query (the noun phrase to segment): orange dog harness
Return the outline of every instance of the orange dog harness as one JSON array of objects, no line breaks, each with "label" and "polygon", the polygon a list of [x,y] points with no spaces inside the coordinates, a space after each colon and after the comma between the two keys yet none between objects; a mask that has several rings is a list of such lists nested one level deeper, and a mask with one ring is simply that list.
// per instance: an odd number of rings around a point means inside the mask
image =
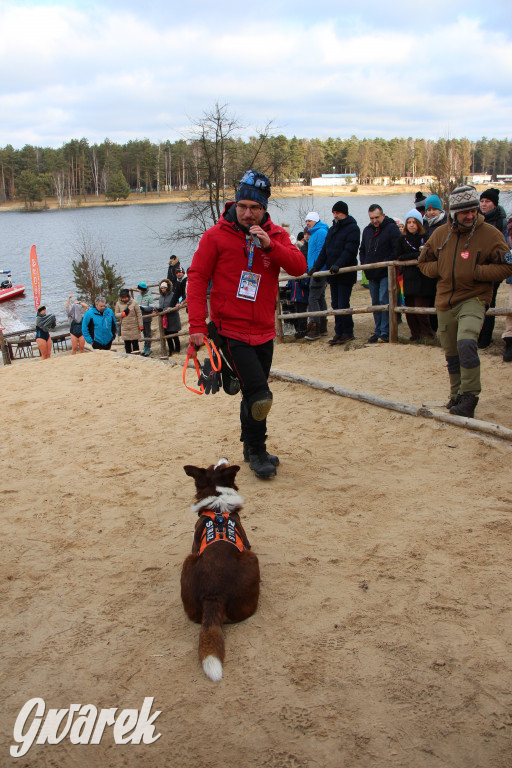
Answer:
[{"label": "orange dog harness", "polygon": [[233,544],[242,552],[245,548],[241,537],[236,527],[235,521],[229,517],[229,513],[217,513],[210,510],[202,511],[200,515],[209,518],[206,522],[201,536],[200,545],[197,554],[199,555],[203,553],[207,546],[217,541],[225,541]]}]

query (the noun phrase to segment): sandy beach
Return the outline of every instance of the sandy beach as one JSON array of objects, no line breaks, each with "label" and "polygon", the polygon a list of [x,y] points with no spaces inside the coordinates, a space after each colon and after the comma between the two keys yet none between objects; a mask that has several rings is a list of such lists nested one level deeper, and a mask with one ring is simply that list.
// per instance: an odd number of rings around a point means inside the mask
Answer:
[{"label": "sandy beach", "polygon": [[[304,197],[336,197],[348,200],[352,197],[372,195],[379,197],[407,193],[413,195],[419,190],[426,194],[430,194],[428,186],[393,184],[391,185],[333,185],[328,185],[324,187],[297,185],[286,187],[273,187],[272,192],[273,198]],[[90,195],[85,199],[73,199],[70,205],[62,208],[89,207],[96,207],[100,206],[115,207],[130,205],[144,205],[187,202],[198,198],[198,193],[194,189],[189,192],[177,190],[170,192],[152,192],[139,194],[132,192],[126,200],[113,201],[104,199],[106,195],[102,194],[97,197]],[[14,200],[0,204],[0,211],[26,210],[22,200]],[[43,203],[35,203],[31,210],[47,209],[52,210],[59,208],[57,198],[49,198]],[[489,185],[476,185],[479,193],[487,189]],[[512,191],[512,184],[500,187],[501,191]],[[230,189],[226,199],[229,200],[233,189]]]},{"label": "sandy beach", "polygon": [[[269,447],[282,461],[274,481],[258,481],[242,460],[238,432],[238,399],[223,394],[200,398],[183,388],[181,367],[118,353],[93,352],[79,356],[56,354],[49,361],[27,360],[0,369],[3,404],[1,524],[3,544],[1,646],[1,765],[47,768],[165,767],[338,768],[345,766],[392,768],[509,768],[512,727],[512,596],[511,443],[424,418],[412,417],[291,383],[272,381],[275,403],[269,418]],[[260,564],[262,578],[260,608],[248,622],[225,627],[226,657],[223,682],[214,685],[204,676],[197,657],[198,629],[184,614],[179,593],[180,568],[192,542],[194,482],[183,472],[183,464],[209,465],[224,455],[241,466],[237,480],[244,502],[243,521]],[[330,348],[324,341],[276,344],[274,368],[414,405],[445,402],[448,392],[442,352],[438,346],[363,344],[370,317],[356,316],[356,341],[348,348]],[[109,727],[99,745],[36,744],[18,761],[9,756],[15,720],[22,706],[32,697],[43,697],[47,708],[68,708],[72,703],[140,710],[145,697],[154,697],[158,740],[150,745],[115,744]],[[512,429],[511,366],[503,363],[496,344],[482,353],[483,390],[477,417]]]}]

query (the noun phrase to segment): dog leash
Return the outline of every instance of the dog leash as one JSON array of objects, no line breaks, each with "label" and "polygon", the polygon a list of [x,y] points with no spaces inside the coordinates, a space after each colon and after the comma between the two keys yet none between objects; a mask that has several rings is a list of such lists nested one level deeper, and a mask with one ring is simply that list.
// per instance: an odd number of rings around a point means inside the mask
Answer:
[{"label": "dog leash", "polygon": [[[200,395],[205,393],[204,383],[199,382],[202,374],[202,371],[197,359],[197,355],[198,347],[189,343],[185,364],[183,370],[183,382],[186,388],[190,391]],[[212,369],[215,372],[220,372],[222,365],[222,361],[217,348],[213,341],[204,335],[203,342],[207,348]],[[186,373],[190,359],[194,361],[194,362],[200,388],[199,390],[195,388],[188,386],[186,382]],[[217,363],[214,359],[215,356]]]}]

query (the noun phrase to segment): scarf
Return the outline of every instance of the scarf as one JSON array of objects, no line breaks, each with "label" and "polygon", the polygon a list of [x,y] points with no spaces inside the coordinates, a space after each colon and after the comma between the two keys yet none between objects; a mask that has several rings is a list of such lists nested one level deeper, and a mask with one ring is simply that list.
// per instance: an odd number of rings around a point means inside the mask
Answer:
[{"label": "scarf", "polygon": [[47,332],[51,329],[55,328],[56,324],[56,319],[55,315],[51,314],[41,315],[38,314],[36,317],[36,327],[40,328],[43,331]]}]

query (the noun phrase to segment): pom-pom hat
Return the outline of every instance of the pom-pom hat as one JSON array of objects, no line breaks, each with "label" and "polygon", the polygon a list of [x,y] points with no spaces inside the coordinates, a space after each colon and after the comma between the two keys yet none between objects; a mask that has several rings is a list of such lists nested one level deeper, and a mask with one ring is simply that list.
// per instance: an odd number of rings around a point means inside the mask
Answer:
[{"label": "pom-pom hat", "polygon": [[241,200],[252,200],[258,203],[266,210],[268,203],[268,199],[271,194],[271,182],[266,176],[252,169],[246,172],[242,178],[236,193],[235,200],[237,203]]}]

